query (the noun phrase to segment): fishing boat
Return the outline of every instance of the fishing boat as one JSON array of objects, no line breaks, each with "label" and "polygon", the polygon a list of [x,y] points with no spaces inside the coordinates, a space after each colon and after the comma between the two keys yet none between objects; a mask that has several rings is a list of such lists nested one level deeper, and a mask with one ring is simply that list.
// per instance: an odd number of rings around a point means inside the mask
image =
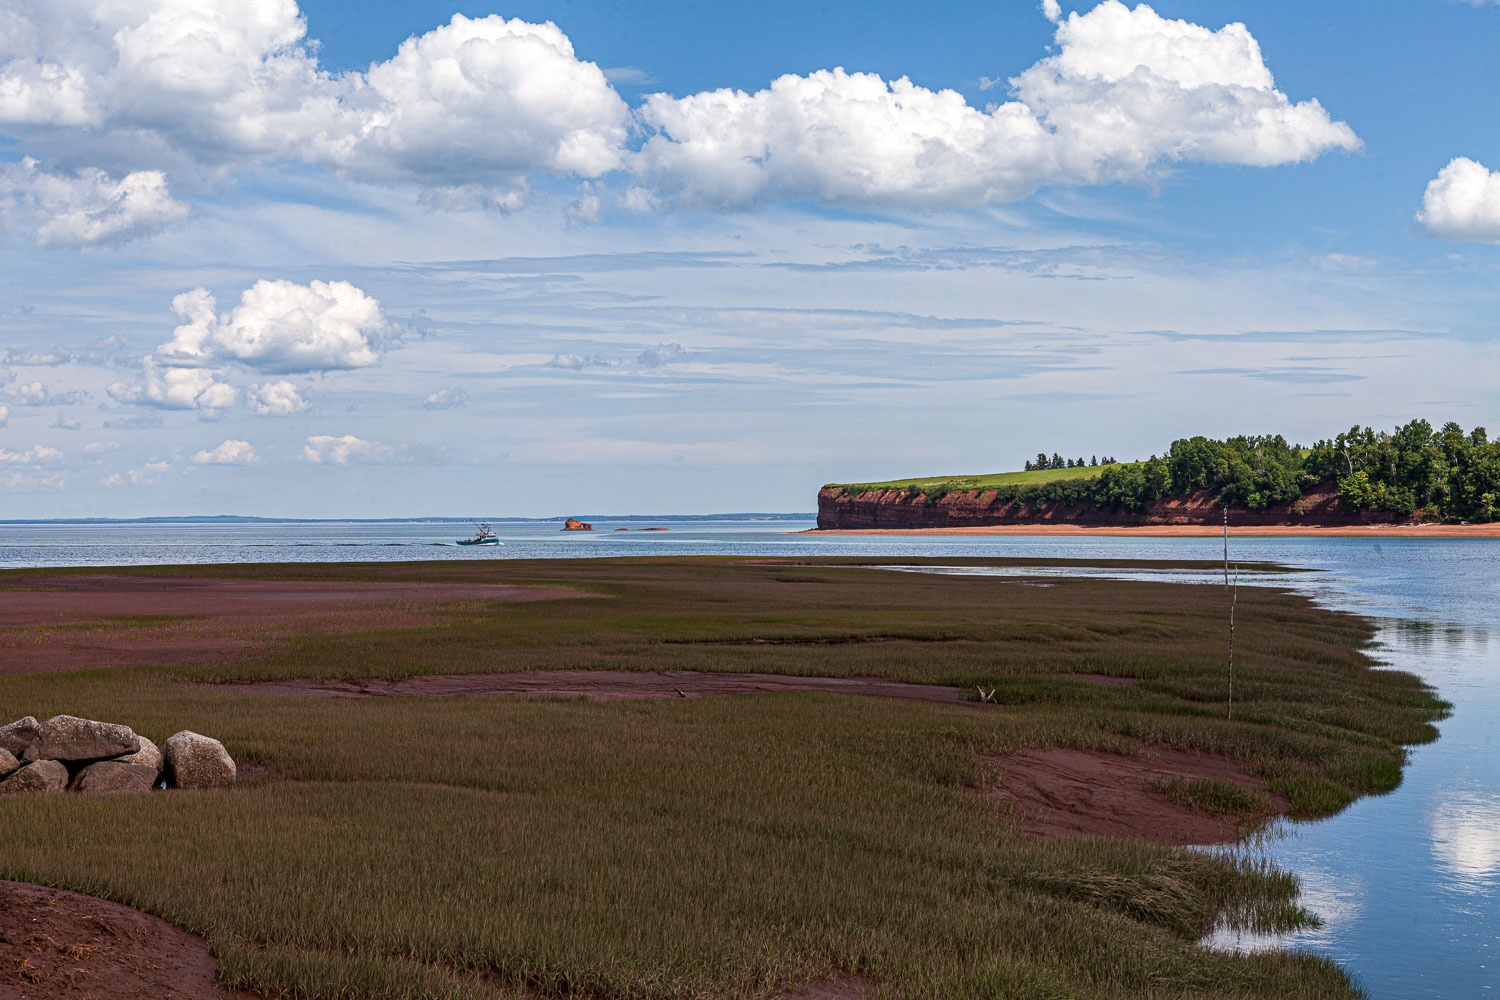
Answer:
[{"label": "fishing boat", "polygon": [[457,545],[499,545],[503,544],[492,530],[490,523],[479,523],[476,534],[473,538],[458,540]]}]

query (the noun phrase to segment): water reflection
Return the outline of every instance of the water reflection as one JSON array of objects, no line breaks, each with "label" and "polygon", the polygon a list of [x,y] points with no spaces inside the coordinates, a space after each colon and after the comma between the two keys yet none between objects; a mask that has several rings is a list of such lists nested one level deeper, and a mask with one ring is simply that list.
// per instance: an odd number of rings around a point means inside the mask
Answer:
[{"label": "water reflection", "polygon": [[1453,796],[1439,802],[1433,812],[1430,828],[1434,856],[1450,875],[1450,887],[1457,891],[1473,893],[1492,893],[1500,883],[1500,795],[1476,795],[1465,798]]},{"label": "water reflection", "polygon": [[[1333,935],[1333,928],[1351,925],[1361,918],[1366,904],[1363,884],[1349,873],[1325,866],[1312,866],[1296,872],[1301,884],[1300,904],[1319,919],[1320,926],[1297,932],[1300,947],[1311,947],[1320,943],[1326,947]],[[1231,921],[1222,921],[1202,942],[1209,947],[1241,953],[1249,953],[1279,949],[1288,946],[1288,935],[1262,932],[1233,925]],[[1283,824],[1285,836],[1297,836],[1292,824]]]}]

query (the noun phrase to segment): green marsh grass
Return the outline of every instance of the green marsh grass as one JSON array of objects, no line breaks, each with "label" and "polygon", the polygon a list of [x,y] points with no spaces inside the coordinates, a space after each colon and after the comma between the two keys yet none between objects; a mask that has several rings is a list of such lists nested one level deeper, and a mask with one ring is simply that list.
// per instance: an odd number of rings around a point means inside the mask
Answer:
[{"label": "green marsh grass", "polygon": [[1175,777],[1156,781],[1152,787],[1166,796],[1169,800],[1201,812],[1216,816],[1252,814],[1268,810],[1271,804],[1260,791],[1220,779],[1190,779]]},{"label": "green marsh grass", "polygon": [[[209,940],[225,983],[283,998],[696,1000],[776,997],[789,983],[857,974],[879,984],[881,998],[1358,997],[1358,990],[1332,962],[1301,954],[1228,955],[1195,942],[1224,917],[1265,930],[1306,924],[1293,877],[1250,859],[1105,838],[1041,841],[1022,835],[986,789],[1008,750],[1062,744],[1131,753],[1156,743],[1231,755],[1314,816],[1398,781],[1405,744],[1431,738],[1443,706],[1411,676],[1371,668],[1369,623],[1273,590],[1240,589],[1236,719],[1227,723],[1214,682],[1222,668],[1223,602],[1217,588],[1072,579],[1039,589],[1004,579],[901,574],[824,562],[766,565],[714,559],[152,569],[150,573],[316,579],[422,579],[568,585],[596,596],[514,604],[457,604],[436,625],[281,639],[236,662],[0,678],[0,715],[73,713],[127,723],[157,741],[183,727],[219,736],[258,775],[224,792],[0,801],[0,876],[91,892],[154,912]],[[290,698],[212,689],[195,682],[297,677],[346,678],[567,668],[751,671],[888,678],[1004,690],[1001,706],[946,705],[808,694],[639,702]],[[1065,674],[1130,676],[1133,686],[1112,688]]]}]

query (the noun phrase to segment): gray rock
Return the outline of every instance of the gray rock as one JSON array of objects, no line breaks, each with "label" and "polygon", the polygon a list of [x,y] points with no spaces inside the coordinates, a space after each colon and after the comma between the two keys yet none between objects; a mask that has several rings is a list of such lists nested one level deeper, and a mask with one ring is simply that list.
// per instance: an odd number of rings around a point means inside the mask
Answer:
[{"label": "gray rock", "polygon": [[114,760],[96,762],[81,769],[73,779],[69,787],[69,791],[95,794],[133,792],[148,792],[154,787],[159,773],[157,769]]},{"label": "gray rock", "polygon": [[236,779],[236,765],[221,743],[217,740],[188,731],[184,731],[171,736],[163,746],[168,783],[177,788],[207,788],[231,785]]},{"label": "gray rock", "polygon": [[30,794],[59,793],[66,790],[68,782],[67,768],[60,762],[49,760],[32,763],[22,767],[0,783],[0,795],[11,794]]},{"label": "gray rock", "polygon": [[35,742],[39,725],[34,717],[28,716],[0,728],[0,749],[6,750],[20,760],[28,748]]},{"label": "gray rock", "polygon": [[14,755],[8,750],[0,748],[0,778],[4,778],[14,772],[20,767],[20,763]]},{"label": "gray rock", "polygon": [[140,744],[140,749],[134,753],[114,759],[120,763],[133,765],[151,769],[154,773],[159,774],[164,766],[164,759],[161,751],[153,742],[144,737],[138,737]]},{"label": "gray rock", "polygon": [[140,739],[129,727],[92,721],[67,715],[59,715],[45,721],[38,727],[36,740],[26,751],[22,759],[28,762],[42,760],[79,761],[111,758],[140,751]]}]

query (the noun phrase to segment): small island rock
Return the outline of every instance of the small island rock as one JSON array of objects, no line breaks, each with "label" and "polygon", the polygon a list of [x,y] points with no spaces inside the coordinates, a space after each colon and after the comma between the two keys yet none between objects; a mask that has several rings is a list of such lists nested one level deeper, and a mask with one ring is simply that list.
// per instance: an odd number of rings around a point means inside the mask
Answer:
[{"label": "small island rock", "polygon": [[573,518],[569,518],[564,522],[563,531],[593,531],[592,524]]},{"label": "small island rock", "polygon": [[184,731],[171,736],[163,746],[168,783],[177,788],[207,788],[231,785],[236,779],[236,765],[220,741],[188,731]]},{"label": "small island rock", "polygon": [[153,788],[159,775],[158,769],[140,765],[127,763],[123,759],[94,762],[80,770],[69,786],[69,791],[94,794],[136,792],[148,792]]},{"label": "small island rock", "polygon": [[0,778],[6,777],[13,773],[20,767],[20,763],[14,754],[7,750],[0,747]]},{"label": "small island rock", "polygon": [[38,721],[33,716],[28,716],[0,728],[0,748],[8,751],[18,759],[22,758],[27,749],[35,742],[39,725]]},{"label": "small island rock", "polygon": [[66,715],[59,715],[47,720],[38,727],[36,740],[27,748],[22,759],[28,762],[43,760],[68,761],[94,760],[135,753],[140,750],[140,738],[127,726],[103,723]]},{"label": "small island rock", "polygon": [[23,766],[9,777],[0,782],[0,795],[13,794],[35,794],[58,793],[65,791],[68,783],[68,770],[62,763],[52,760],[42,760]]}]

